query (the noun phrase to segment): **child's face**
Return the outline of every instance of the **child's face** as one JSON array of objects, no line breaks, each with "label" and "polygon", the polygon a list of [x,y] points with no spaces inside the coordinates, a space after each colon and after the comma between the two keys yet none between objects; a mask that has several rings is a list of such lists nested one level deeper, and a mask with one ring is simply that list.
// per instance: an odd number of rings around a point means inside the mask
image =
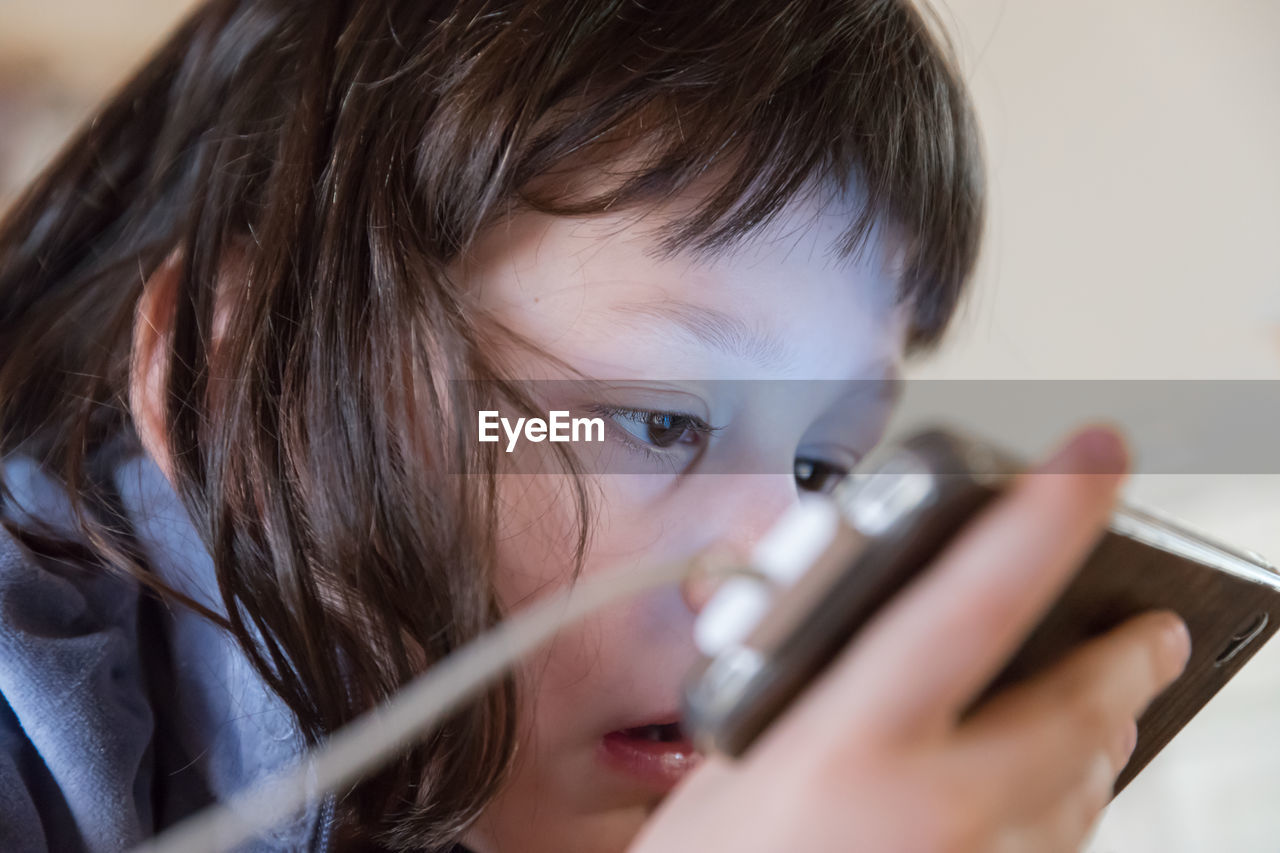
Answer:
[{"label": "child's face", "polygon": [[[765,230],[731,253],[696,264],[684,256],[664,263],[647,254],[658,242],[651,228],[672,206],[638,220],[634,211],[579,220],[524,213],[486,235],[472,258],[458,270],[482,309],[572,368],[605,383],[607,401],[560,401],[550,408],[605,405],[606,449],[610,463],[589,476],[598,512],[583,572],[630,563],[686,557],[717,544],[744,553],[804,488],[821,488],[875,444],[892,402],[875,381],[896,375],[905,337],[905,309],[895,306],[891,248],[877,236],[860,257],[841,262],[827,252],[854,216],[853,201],[842,200],[820,210],[817,202],[796,203]],[[650,741],[630,729],[677,720],[679,685],[696,656],[690,631],[700,602],[674,588],[618,606],[563,634],[523,670],[523,726],[514,777],[467,837],[478,853],[518,850],[530,853],[622,850],[664,795],[698,760],[684,743]],[[502,507],[497,585],[503,604],[511,609],[570,581],[573,492],[559,476],[509,475],[499,485]],[[526,359],[525,379],[552,375],[550,365]],[[708,435],[697,430],[698,419],[718,429]]]}]

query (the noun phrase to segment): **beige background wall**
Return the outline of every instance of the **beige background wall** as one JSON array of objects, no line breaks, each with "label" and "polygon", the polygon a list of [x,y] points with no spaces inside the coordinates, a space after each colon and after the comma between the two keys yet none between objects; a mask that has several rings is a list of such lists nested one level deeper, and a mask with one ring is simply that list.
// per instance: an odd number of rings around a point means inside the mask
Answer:
[{"label": "beige background wall", "polygon": [[[1067,378],[1280,379],[1280,94],[1280,3],[1268,0],[952,0],[943,15],[956,37],[977,101],[989,152],[992,196],[989,241],[974,295],[959,329],[939,356],[915,368],[915,376],[933,378]],[[1266,851],[1280,849],[1280,737],[1280,645],[1280,640],[1261,655],[1115,804],[1094,847],[1098,851]],[[85,110],[189,4],[183,0],[0,0],[0,200],[37,167]],[[1142,475],[1130,491],[1228,540],[1280,558],[1280,477]],[[1031,451],[1053,436],[1011,431],[1010,440]]]},{"label": "beige background wall", "polygon": [[[950,16],[959,36],[986,136],[992,180],[990,238],[969,317],[941,356],[918,370],[916,375],[947,378],[1204,379],[1280,378],[1280,3],[1270,0],[950,0]],[[1255,659],[1113,805],[1092,848],[1099,853],[1175,851],[1271,851],[1280,849],[1280,737],[1280,644],[1272,644]],[[1226,540],[1280,559],[1280,476],[1136,476],[1129,493],[1195,523]],[[1042,446],[1049,436],[1013,434],[1028,447]]]},{"label": "beige background wall", "polygon": [[954,376],[1243,378],[1280,376],[1280,137],[1280,4],[1267,0],[950,0],[988,143],[993,192],[990,238],[973,319],[930,375]]}]

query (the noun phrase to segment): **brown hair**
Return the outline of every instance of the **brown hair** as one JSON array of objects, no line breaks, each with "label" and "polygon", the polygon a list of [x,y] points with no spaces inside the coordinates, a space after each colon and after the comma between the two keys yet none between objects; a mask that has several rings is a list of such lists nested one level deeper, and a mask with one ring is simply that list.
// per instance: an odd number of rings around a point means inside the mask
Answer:
[{"label": "brown hair", "polygon": [[[126,537],[90,460],[106,449],[137,441],[128,402],[131,342],[143,282],[176,250],[182,258],[166,363],[165,427],[177,488],[214,560],[229,629],[312,740],[334,729],[500,618],[491,587],[495,457],[440,424],[458,423],[451,413],[484,408],[472,384],[443,381],[452,376],[498,378],[461,288],[445,271],[485,227],[520,206],[557,214],[587,214],[661,200],[728,163],[727,177],[696,209],[667,227],[667,251],[717,252],[750,234],[813,179],[858,187],[868,200],[842,248],[854,253],[874,221],[892,221],[908,238],[900,298],[912,307],[911,344],[930,345],[942,334],[974,264],[982,218],[982,176],[966,93],[937,31],[910,4],[885,0],[658,0],[370,0],[303,3],[280,0],[212,0],[198,9],[72,140],[0,224],[0,453],[31,452],[79,498],[89,553],[101,564],[161,590]],[[437,847],[457,838],[502,781],[514,740],[514,691],[509,682],[347,797],[348,821],[392,848]],[[539,178],[602,161],[619,143],[647,153],[618,183],[591,196]],[[215,290],[222,258],[239,245],[244,264],[222,345],[212,354]],[[76,546],[10,521],[10,531],[46,554],[71,555]],[[587,502],[579,494],[579,558],[586,543]]]}]

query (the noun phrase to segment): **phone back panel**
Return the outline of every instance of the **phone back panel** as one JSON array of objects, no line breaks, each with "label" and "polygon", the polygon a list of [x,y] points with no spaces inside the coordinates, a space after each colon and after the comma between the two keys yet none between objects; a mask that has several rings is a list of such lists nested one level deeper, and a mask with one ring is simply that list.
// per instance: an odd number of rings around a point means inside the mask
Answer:
[{"label": "phone back panel", "polygon": [[1139,721],[1137,747],[1114,787],[1118,794],[1280,627],[1280,590],[1109,530],[1051,611],[1031,634],[991,689],[996,689],[1044,668],[1068,649],[1140,613],[1154,609],[1172,609],[1186,621],[1192,638],[1192,653],[1183,675],[1152,702]]}]

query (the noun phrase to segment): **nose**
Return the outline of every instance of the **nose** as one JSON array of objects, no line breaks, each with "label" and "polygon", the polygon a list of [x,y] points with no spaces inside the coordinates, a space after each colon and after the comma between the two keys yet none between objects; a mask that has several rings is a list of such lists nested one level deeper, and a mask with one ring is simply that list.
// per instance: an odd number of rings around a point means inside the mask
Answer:
[{"label": "nose", "polygon": [[781,515],[798,502],[798,493],[793,475],[723,475],[715,477],[715,496],[708,496],[702,539],[705,543],[699,557],[701,570],[695,570],[682,585],[681,593],[687,606],[696,614],[700,612],[729,574],[726,570],[748,564],[756,545]]}]

